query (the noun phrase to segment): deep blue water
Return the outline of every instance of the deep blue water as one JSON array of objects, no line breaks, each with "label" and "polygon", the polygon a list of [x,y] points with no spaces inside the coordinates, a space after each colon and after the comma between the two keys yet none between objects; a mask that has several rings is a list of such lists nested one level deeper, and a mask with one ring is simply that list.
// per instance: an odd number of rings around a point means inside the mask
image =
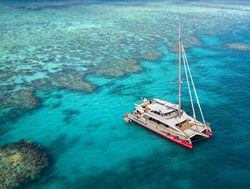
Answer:
[{"label": "deep blue water", "polygon": [[[16,116],[14,120],[9,120],[1,125],[0,143],[4,144],[16,141],[23,138],[32,140],[41,144],[49,153],[52,161],[50,169],[43,175],[41,179],[25,187],[30,189],[99,188],[131,188],[158,188],[250,188],[250,142],[249,138],[250,130],[249,94],[250,90],[250,51],[245,51],[227,48],[226,43],[240,43],[249,44],[250,40],[249,26],[250,22],[246,19],[217,35],[198,33],[196,37],[201,41],[201,45],[195,45],[187,49],[188,56],[193,75],[204,112],[206,121],[210,123],[214,133],[211,139],[194,144],[194,148],[191,150],[184,148],[153,134],[142,128],[124,123],[122,117],[124,113],[132,111],[135,103],[139,103],[142,97],[159,98],[177,103],[177,86],[169,83],[177,80],[177,54],[168,50],[165,42],[159,41],[157,50],[162,52],[162,56],[154,61],[140,59],[139,64],[142,68],[140,72],[126,74],[119,77],[96,75],[91,73],[87,75],[86,79],[98,87],[93,91],[88,93],[60,89],[36,90],[36,95],[40,100],[39,106],[35,109]],[[186,86],[184,84],[183,109],[191,113]],[[1,62],[0,66],[5,63]]]}]

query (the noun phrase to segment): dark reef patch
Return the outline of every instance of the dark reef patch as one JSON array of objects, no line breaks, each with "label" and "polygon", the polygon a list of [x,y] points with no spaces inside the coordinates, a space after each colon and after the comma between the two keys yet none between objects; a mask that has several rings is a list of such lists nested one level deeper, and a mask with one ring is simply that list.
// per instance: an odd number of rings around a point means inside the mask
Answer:
[{"label": "dark reef patch", "polygon": [[17,110],[13,109],[7,109],[7,111],[3,112],[1,112],[0,117],[0,123],[2,126],[6,123],[11,121],[12,122],[17,120],[19,116],[20,117],[23,116],[24,112],[24,111]]},{"label": "dark reef patch", "polygon": [[8,93],[4,94],[0,101],[0,107],[5,108],[11,108],[28,110],[33,109],[37,107],[39,102],[37,98],[34,96],[34,92],[30,90],[26,90],[22,89],[23,90],[19,90],[12,93]]},{"label": "dark reef patch", "polygon": [[67,109],[68,110],[64,110],[63,112],[65,116],[64,116],[63,120],[66,124],[70,124],[72,120],[74,117],[75,116],[80,114],[81,113],[77,110]]},{"label": "dark reef patch", "polygon": [[32,82],[28,85],[31,85],[33,89],[40,90],[46,90],[51,87],[52,84],[50,83],[52,83],[50,79],[46,78],[41,78],[43,79],[38,79],[31,81]]},{"label": "dark reef patch", "polygon": [[109,59],[105,60],[102,64],[98,65],[98,67],[94,67],[92,68],[93,72],[92,74],[97,75],[112,77],[119,77],[123,76],[128,73],[134,73],[142,70],[141,66],[139,65],[137,60],[132,58],[130,59],[123,59],[117,60]]},{"label": "dark reef patch", "polygon": [[[0,127],[0,136],[1,136],[10,130],[8,129],[2,125]],[[1,121],[0,119],[0,123],[1,125]]]},{"label": "dark reef patch", "polygon": [[96,87],[95,85],[91,83],[84,80],[85,75],[81,73],[67,69],[66,70],[59,72],[58,72],[51,74],[52,81],[53,81],[52,85],[53,85],[57,88],[67,89],[80,92],[92,92]]},{"label": "dark reef patch", "polygon": [[159,51],[155,51],[153,52],[146,53],[143,55],[143,59],[153,61],[159,59],[163,54],[163,53]]},{"label": "dark reef patch", "polygon": [[58,103],[53,103],[51,106],[52,109],[55,109],[61,106],[61,102],[56,102]]},{"label": "dark reef patch", "polygon": [[22,140],[12,144],[3,145],[0,149],[0,189],[10,189],[19,187],[24,184],[30,182],[39,178],[44,170],[49,166],[49,160],[47,154],[39,145],[27,140]]},{"label": "dark reef patch", "polygon": [[71,139],[68,139],[65,134],[62,134],[55,138],[55,140],[49,145],[49,149],[48,149],[52,154],[55,159],[55,160],[59,158],[60,155],[66,152],[70,149],[77,143],[81,140],[81,137],[79,136],[75,137]]},{"label": "dark reef patch", "polygon": [[[145,84],[149,85],[153,83],[153,81],[148,79],[144,79],[140,81],[136,81],[132,83],[126,84],[118,84],[112,87],[109,93],[109,94],[116,95],[132,96],[136,96],[139,95],[144,94],[143,92]],[[133,89],[133,90],[130,89],[134,88]],[[136,85],[136,89],[135,87]]]},{"label": "dark reef patch", "polygon": [[20,117],[33,110],[41,106],[41,101],[35,96],[33,91],[29,90],[21,89],[22,90],[15,91],[11,93],[7,93],[0,95],[0,110],[1,108],[0,117],[0,123],[3,124],[10,121],[15,121]]}]

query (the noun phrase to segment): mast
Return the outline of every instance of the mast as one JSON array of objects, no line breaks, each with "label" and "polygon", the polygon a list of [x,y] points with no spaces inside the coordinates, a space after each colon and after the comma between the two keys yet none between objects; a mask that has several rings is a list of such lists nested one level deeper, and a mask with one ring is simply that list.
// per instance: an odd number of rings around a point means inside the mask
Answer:
[{"label": "mast", "polygon": [[181,45],[181,25],[179,21],[179,34],[178,38],[179,44],[179,58],[178,69],[179,79],[178,83],[179,87],[178,102],[179,100],[178,109],[178,114],[180,118],[181,115],[181,105],[182,89],[182,84],[181,69],[181,54],[182,50]]}]

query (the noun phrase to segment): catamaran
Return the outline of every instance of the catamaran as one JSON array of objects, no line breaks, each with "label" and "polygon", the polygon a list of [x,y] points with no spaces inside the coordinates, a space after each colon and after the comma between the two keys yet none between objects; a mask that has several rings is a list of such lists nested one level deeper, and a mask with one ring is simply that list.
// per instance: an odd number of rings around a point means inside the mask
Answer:
[{"label": "catamaran", "polygon": [[[179,35],[178,39],[179,43],[178,54],[178,82],[177,82],[179,90],[178,97],[178,104],[174,104],[163,100],[157,99],[143,99],[142,103],[135,106],[133,113],[128,113],[124,115],[124,120],[127,122],[133,122],[165,138],[175,142],[186,147],[191,148],[193,147],[193,142],[211,137],[213,134],[209,124],[205,122],[204,116],[201,107],[189,65],[185,51],[184,46],[182,42],[180,24],[179,25]],[[193,114],[192,116],[188,115],[185,111],[181,109],[182,103],[182,63],[184,67],[188,90]],[[194,105],[194,99],[196,101],[202,121],[198,121],[196,117],[196,113]]]}]

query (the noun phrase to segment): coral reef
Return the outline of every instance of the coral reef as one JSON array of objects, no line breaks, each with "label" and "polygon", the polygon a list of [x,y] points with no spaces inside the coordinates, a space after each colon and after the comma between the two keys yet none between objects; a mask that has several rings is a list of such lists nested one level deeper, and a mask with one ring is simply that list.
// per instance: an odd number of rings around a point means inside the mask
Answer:
[{"label": "coral reef", "polygon": [[68,124],[71,123],[72,120],[74,116],[78,115],[79,114],[81,113],[77,110],[67,109],[62,112],[65,114],[63,121],[64,119],[64,122]]},{"label": "coral reef", "polygon": [[[95,89],[95,85],[85,80],[86,74],[93,74],[115,77],[123,76],[127,73],[133,73],[141,70],[137,60],[154,60],[160,57],[161,53],[156,50],[163,46],[173,51],[177,51],[178,25],[179,18],[185,18],[182,22],[182,27],[184,44],[188,47],[201,44],[197,36],[205,34],[213,35],[231,30],[232,26],[249,17],[245,7],[240,7],[236,10],[231,7],[209,7],[205,5],[188,5],[184,7],[174,3],[146,3],[141,6],[135,6],[129,3],[121,4],[110,4],[106,6],[98,3],[90,4],[78,1],[52,2],[28,2],[7,7],[0,2],[0,21],[1,25],[0,36],[0,88],[8,102],[1,100],[0,107],[6,107],[26,109],[30,109],[36,106],[36,99],[28,92],[16,92],[21,89],[36,91],[54,88],[61,88],[83,92],[89,92]],[[233,45],[228,47],[248,50],[248,45]],[[73,69],[72,73],[64,73],[67,68]],[[28,19],[24,11],[29,11]]]},{"label": "coral reef", "polygon": [[51,76],[53,81],[52,85],[56,86],[58,88],[63,88],[77,91],[82,92],[90,92],[94,90],[96,86],[91,83],[86,81],[84,81],[84,74],[83,74],[68,70],[67,70],[65,71],[54,73]]},{"label": "coral reef", "polygon": [[4,108],[9,107],[7,108],[22,109],[31,109],[35,108],[38,104],[38,99],[34,96],[33,91],[29,90],[21,89],[22,90],[15,91],[11,93],[7,93],[3,95],[0,101],[0,107]]},{"label": "coral reef", "polygon": [[42,150],[40,146],[30,141],[22,140],[12,144],[8,144],[0,148],[0,189],[10,189],[18,187],[25,183],[27,183],[40,177],[42,171],[49,166],[49,162],[47,154]]},{"label": "coral reef", "polygon": [[46,90],[51,87],[51,81],[47,78],[44,78],[40,79],[36,79],[31,82],[31,85],[33,89],[42,90]]},{"label": "coral reef", "polygon": [[135,59],[123,59],[116,62],[111,63],[103,65],[99,65],[101,66],[95,70],[94,73],[95,74],[114,77],[119,77],[124,75],[127,73],[132,73],[140,71],[141,69],[140,65],[138,65],[138,61]]},{"label": "coral reef", "polygon": [[146,53],[143,55],[143,59],[148,60],[155,60],[161,57],[162,55],[162,53],[160,52],[154,51],[156,52],[152,52]]},{"label": "coral reef", "polygon": [[226,47],[230,49],[242,51],[250,51],[250,44],[244,43],[229,43],[231,44],[226,44]]},{"label": "coral reef", "polygon": [[[190,36],[188,35],[184,37],[186,38],[182,39],[185,41],[183,41],[185,48],[189,48],[195,46],[200,46],[202,43],[198,38],[192,35]],[[176,39],[176,43],[171,46],[172,45],[165,45],[168,46],[169,50],[172,52],[178,52],[179,48],[178,50],[178,44]]]}]

